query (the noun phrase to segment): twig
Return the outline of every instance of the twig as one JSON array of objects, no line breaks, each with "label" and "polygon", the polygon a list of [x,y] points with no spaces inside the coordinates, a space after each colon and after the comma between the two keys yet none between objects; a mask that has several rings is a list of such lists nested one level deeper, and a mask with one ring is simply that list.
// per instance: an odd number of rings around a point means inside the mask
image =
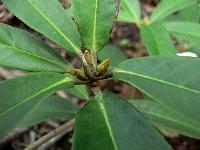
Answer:
[{"label": "twig", "polygon": [[43,144],[39,147],[38,146],[38,150],[44,150],[49,149],[49,147],[53,146],[55,143],[65,136],[65,135],[73,130],[73,127],[72,127],[70,128],[69,128],[65,131],[59,135],[58,135],[55,137],[51,139],[47,142]]},{"label": "twig", "polygon": [[97,82],[93,82],[88,84],[88,86],[89,86],[92,93],[94,97],[101,97],[102,95],[101,89],[99,85],[99,84],[98,80]]},{"label": "twig", "polygon": [[46,135],[42,137],[30,145],[26,148],[24,149],[27,150],[34,150],[40,146],[41,145],[48,141],[54,137],[60,134],[73,127],[74,123],[74,119],[72,120],[71,120],[68,122],[57,128]]},{"label": "twig", "polygon": [[101,96],[102,92],[101,93],[101,88],[98,86],[94,87],[92,87],[91,90],[92,91],[94,96]]}]

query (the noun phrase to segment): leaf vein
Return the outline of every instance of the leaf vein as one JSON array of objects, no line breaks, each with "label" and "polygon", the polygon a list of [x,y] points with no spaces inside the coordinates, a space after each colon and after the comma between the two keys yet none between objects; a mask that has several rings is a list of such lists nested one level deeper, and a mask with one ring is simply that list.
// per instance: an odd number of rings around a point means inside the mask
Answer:
[{"label": "leaf vein", "polygon": [[182,85],[177,85],[163,80],[154,78],[149,76],[139,74],[123,70],[122,70],[118,68],[116,72],[123,73],[125,73],[137,76],[143,78],[144,78],[155,81],[165,84],[179,88],[183,89],[187,91],[195,93],[200,94],[200,91],[193,89],[188,88]]},{"label": "leaf vein", "polygon": [[41,16],[45,18],[45,21],[46,19],[48,23],[49,22],[52,27],[57,31],[58,31],[59,34],[73,47],[77,52],[81,50],[76,46],[74,44],[62,31],[58,28],[57,27],[51,20],[49,20],[47,16],[35,5],[34,4],[32,1],[33,0],[28,0],[28,1],[32,6]]},{"label": "leaf vein", "polygon": [[98,100],[99,105],[102,113],[105,120],[106,126],[107,126],[110,137],[111,138],[114,149],[114,150],[118,150],[117,145],[115,141],[115,140],[112,129],[110,126],[110,123],[108,117],[107,118],[108,115],[106,111],[105,107],[103,103],[103,98],[101,94],[100,99],[101,100]]},{"label": "leaf vein", "polygon": [[34,94],[31,96],[22,101],[6,110],[0,114],[0,118],[1,118],[7,113],[10,111],[11,111],[16,108],[22,105],[30,100],[35,97],[47,91],[56,86],[60,84],[65,83],[72,80],[70,79],[72,78],[68,77],[67,78],[60,80],[62,81],[57,82],[50,86],[44,89],[39,92],[38,92],[35,94]]}]

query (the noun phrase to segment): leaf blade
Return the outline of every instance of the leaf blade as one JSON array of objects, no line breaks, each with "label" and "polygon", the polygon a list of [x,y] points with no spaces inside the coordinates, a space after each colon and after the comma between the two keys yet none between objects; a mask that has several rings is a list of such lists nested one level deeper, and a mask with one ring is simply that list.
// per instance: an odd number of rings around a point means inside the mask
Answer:
[{"label": "leaf blade", "polygon": [[127,57],[121,50],[121,49],[113,45],[108,45],[104,47],[98,54],[98,58],[100,61],[104,61],[106,59],[110,58],[110,62],[111,60],[110,65],[113,67],[117,67],[119,63],[127,59]]},{"label": "leaf blade", "polygon": [[37,108],[35,108],[34,112],[31,113],[26,116],[18,125],[19,128],[23,127],[23,128],[32,126],[32,125],[52,119],[60,119],[64,120],[71,119],[76,115],[79,109],[79,106],[74,104],[68,100],[58,96],[53,95],[55,96],[51,96],[41,102]]},{"label": "leaf blade", "polygon": [[140,4],[138,0],[122,0],[120,6],[121,4],[121,9],[119,15],[119,19],[117,20],[124,22],[137,23],[138,25],[141,17]]},{"label": "leaf blade", "polygon": [[199,123],[194,120],[191,119],[193,118],[188,118],[179,113],[176,112],[176,110],[171,109],[166,106],[164,106],[154,101],[146,100],[135,100],[129,102],[132,104],[142,112],[153,124],[157,125],[161,125],[167,128],[172,129],[179,132],[180,133],[190,137],[199,139],[200,137]]},{"label": "leaf blade", "polygon": [[70,66],[68,62],[52,49],[45,44],[41,41],[27,32],[24,31],[7,25],[1,24],[0,25],[0,66],[5,67],[14,68],[31,71],[47,71],[64,72],[69,69]]},{"label": "leaf blade", "polygon": [[91,99],[89,98],[89,94],[86,86],[84,85],[75,85],[73,88],[67,89],[67,93],[68,92],[74,96],[75,96],[83,100],[89,101],[87,100]]},{"label": "leaf blade", "polygon": [[[110,36],[110,30],[112,29],[113,23],[116,17],[116,15],[115,0],[90,0],[84,1],[76,0],[72,0],[72,6],[77,26],[81,35],[83,46],[86,50],[96,51],[100,49],[105,45],[108,40]],[[81,8],[84,8],[84,13],[83,11]]]},{"label": "leaf blade", "polygon": [[[160,57],[153,57],[141,58],[129,60],[124,62],[119,65],[120,70],[116,70],[116,73],[113,75],[118,79],[122,80],[129,83],[134,86],[135,86],[142,91],[151,98],[160,103],[176,110],[181,113],[188,118],[192,118],[197,121],[200,122],[198,107],[200,103],[198,100],[200,97],[200,86],[196,83],[200,82],[197,77],[200,72],[197,71],[198,67],[199,59],[190,58],[174,57],[164,57],[158,56]],[[191,75],[192,72],[195,72],[195,74]]]},{"label": "leaf blade", "polygon": [[[3,81],[0,82],[0,91],[1,95],[0,100],[1,107],[0,108],[0,126],[3,128],[0,128],[0,138],[2,138],[11,130],[16,127],[19,123],[27,114],[32,112],[33,110],[41,101],[38,101],[38,99],[41,100],[50,94],[58,90],[71,87],[73,85],[71,76],[64,74],[45,72],[47,73],[37,73],[26,75],[11,79]],[[8,92],[9,90],[9,94],[7,94]]]},{"label": "leaf blade", "polygon": [[43,34],[53,41],[55,42],[64,48],[67,49],[72,52],[79,52],[81,44],[80,37],[70,17],[67,16],[64,9],[59,3],[57,0],[42,0],[44,1],[36,0],[14,0],[16,1],[10,0],[2,0],[3,3],[7,6],[9,10],[29,26],[39,32]]},{"label": "leaf blade", "polygon": [[183,9],[196,3],[197,3],[197,0],[162,0],[153,12],[153,13],[150,18],[151,23],[156,22],[154,21],[159,21],[171,14],[179,10]]},{"label": "leaf blade", "polygon": [[[77,116],[75,124],[74,141],[74,145],[73,150],[86,149],[84,150],[94,149],[99,150],[103,148],[107,150],[114,150],[131,149],[129,150],[136,149],[144,149],[149,146],[155,149],[171,149],[168,145],[159,135],[156,130],[154,130],[136,110],[127,103],[125,102],[119,97],[113,94],[109,93],[110,94],[105,94],[101,97],[97,97],[84,106]],[[148,138],[153,137],[151,140]],[[141,138],[141,135],[145,135]],[[90,131],[87,130],[90,129]]]},{"label": "leaf blade", "polygon": [[145,46],[151,55],[162,55],[171,56],[176,55],[176,50],[172,42],[169,34],[165,28],[161,23],[154,23],[156,24],[146,25],[141,25],[141,31],[140,33]]},{"label": "leaf blade", "polygon": [[171,23],[166,23],[165,26],[168,31],[173,34],[175,34],[175,36],[180,37],[185,40],[192,43],[200,43],[200,28],[199,23],[185,22],[169,22]]}]

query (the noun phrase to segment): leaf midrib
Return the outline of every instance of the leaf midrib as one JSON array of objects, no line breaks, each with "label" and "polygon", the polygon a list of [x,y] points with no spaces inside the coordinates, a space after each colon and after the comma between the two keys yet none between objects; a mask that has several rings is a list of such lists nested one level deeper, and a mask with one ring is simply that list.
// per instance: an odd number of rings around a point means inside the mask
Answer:
[{"label": "leaf midrib", "polygon": [[[159,47],[159,45],[157,41],[156,36],[150,26],[145,26],[151,33],[153,38],[155,42],[156,47],[157,51],[156,49],[157,53],[157,54],[161,54]],[[150,51],[152,51],[151,49]]]},{"label": "leaf midrib", "polygon": [[42,15],[40,16],[43,16],[46,21],[47,19],[47,23],[48,21],[50,25],[53,26],[53,27],[66,41],[78,52],[81,50],[76,46],[75,45],[66,35],[65,37],[65,34],[58,28],[57,27],[51,20],[49,20],[47,16],[41,11],[40,10],[35,4],[34,6],[34,3],[30,0],[28,0],[28,1],[33,8],[40,14]]},{"label": "leaf midrib", "polygon": [[[179,112],[176,110],[168,106],[155,98],[152,95],[147,92],[146,93],[149,97],[151,97],[152,99],[156,100],[160,106],[161,105],[161,107],[163,107],[165,109],[169,110],[170,112],[177,114],[180,116],[184,118],[187,118],[188,117],[183,114],[181,112]],[[194,123],[196,123],[196,120],[189,120],[189,119],[187,119],[189,121]],[[144,112],[145,112],[145,111]],[[195,121],[195,122],[194,122]]]},{"label": "leaf midrib", "polygon": [[196,32],[197,34],[196,34],[193,32],[187,32],[187,30],[183,31],[171,29],[166,29],[171,32],[185,35],[189,35],[190,36],[199,38],[200,36],[200,34],[198,34],[200,32]]},{"label": "leaf midrib", "polygon": [[149,32],[150,31],[155,42],[155,44],[157,48],[157,53],[163,55],[161,54],[167,55],[165,54],[171,55],[170,51],[169,50],[165,50],[163,54],[163,50],[162,52],[161,50],[156,37],[157,37],[154,33],[154,32],[150,25],[149,26],[145,26],[148,30],[149,28]]},{"label": "leaf midrib", "polygon": [[49,59],[42,57],[38,55],[36,55],[25,50],[17,47],[8,45],[1,43],[3,46],[4,44],[4,46],[0,48],[1,49],[5,48],[8,47],[6,48],[16,49],[18,51],[22,53],[25,53],[26,54],[40,59],[51,63],[60,67],[65,70],[67,69],[63,66]]},{"label": "leaf midrib", "polygon": [[103,98],[101,94],[100,97],[100,98],[97,102],[99,105],[99,107],[105,120],[106,126],[108,130],[112,143],[114,150],[118,150],[117,145],[115,141],[115,140],[111,126],[109,121],[107,112],[105,111],[107,111],[105,107],[103,102]]},{"label": "leaf midrib", "polygon": [[93,46],[92,47],[95,52],[96,48],[96,32],[97,20],[97,16],[98,4],[99,0],[96,0],[95,3],[95,8],[94,19],[93,32],[93,37],[92,35],[93,39]]},{"label": "leaf midrib", "polygon": [[200,94],[200,91],[193,89],[191,89],[182,85],[178,85],[177,83],[177,85],[170,82],[169,82],[162,80],[158,79],[148,76],[132,72],[131,72],[124,70],[123,70],[119,68],[118,68],[114,71],[120,73],[125,73],[129,74],[143,78],[144,78],[158,82],[172,86],[174,86],[174,87],[182,89],[190,92]]},{"label": "leaf midrib", "polygon": [[197,131],[199,131],[200,133],[200,128],[194,128],[194,126],[190,126],[190,124],[183,124],[185,123],[178,121],[180,120],[171,119],[173,118],[168,118],[164,116],[151,112],[147,111],[149,112],[143,111],[144,113],[149,114],[153,116],[157,116],[157,117],[162,119],[171,121],[171,122],[179,124],[194,130]]},{"label": "leaf midrib", "polygon": [[[127,1],[125,2],[124,2],[127,8],[130,13],[135,19],[136,22],[140,21],[139,20],[139,18],[135,12],[133,11],[132,10],[130,6]],[[122,0],[122,2],[123,2],[123,1]]]},{"label": "leaf midrib", "polygon": [[[143,90],[139,85],[138,87],[135,83],[134,86],[139,89],[149,97],[152,99],[153,99],[164,107],[168,108],[169,110],[180,115],[184,117],[187,117],[180,112],[174,109],[173,109],[165,104],[165,103],[162,102],[162,100],[160,100],[155,97],[151,94],[145,90]],[[131,84],[131,83],[125,80],[127,82],[130,84]]]},{"label": "leaf midrib", "polygon": [[64,83],[68,82],[72,80],[70,77],[67,77],[63,79],[62,80],[57,82],[46,88],[40,91],[25,99],[17,104],[16,104],[3,112],[0,114],[0,118],[1,118],[5,115],[10,111],[11,111],[16,108],[22,105],[30,100],[35,97],[51,89],[52,88]]},{"label": "leaf midrib", "polygon": [[162,16],[163,14],[164,13],[169,10],[173,8],[175,5],[176,7],[176,4],[180,3],[180,1],[177,1],[173,3],[174,5],[167,5],[169,6],[165,8],[167,9],[163,9],[159,12],[161,13],[156,13],[160,15],[157,15],[157,17],[152,17],[151,22],[152,23],[156,21],[154,20],[156,20]]},{"label": "leaf midrib", "polygon": [[[163,106],[161,107],[166,107],[166,109],[168,109],[173,112],[179,114],[181,116],[185,117],[183,114],[169,107],[164,103],[153,96],[149,93],[141,89],[140,87],[135,85],[136,87],[137,88],[141,90],[142,90],[142,92],[146,93],[146,95],[147,95],[151,98],[155,100],[160,104]],[[144,78],[146,78],[152,80],[152,79],[159,82],[161,82],[164,80],[159,80],[154,78],[139,74],[130,72],[126,71],[128,72],[125,71],[118,68],[117,67],[116,72],[121,73],[127,73],[127,72],[131,74],[137,76]],[[176,85],[169,82],[164,81],[164,83],[168,83],[167,84],[172,86],[179,87],[177,88],[183,87],[184,90],[188,90],[192,92],[197,93],[198,93],[199,95],[200,91],[195,90],[187,88],[188,87],[184,87],[181,85]],[[190,127],[190,126],[187,127],[189,127],[192,129],[197,130],[198,130],[198,129]]]}]

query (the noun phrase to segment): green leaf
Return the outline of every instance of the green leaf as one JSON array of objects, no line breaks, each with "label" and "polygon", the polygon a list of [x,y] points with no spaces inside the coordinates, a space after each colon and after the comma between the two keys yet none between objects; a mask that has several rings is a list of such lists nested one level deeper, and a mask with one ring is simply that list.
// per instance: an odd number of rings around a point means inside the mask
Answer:
[{"label": "green leaf", "polygon": [[152,148],[150,149],[158,150],[162,149],[166,150],[171,149],[167,143],[158,133],[143,117],[137,110],[118,96],[110,93],[107,93],[95,98],[87,103],[80,111],[76,117],[74,135],[73,140],[74,138],[74,144],[73,150],[100,150],[104,149],[105,150],[142,150]]},{"label": "green leaf", "polygon": [[180,21],[183,21],[194,22],[198,23],[200,18],[200,8],[198,3],[196,3],[196,4],[186,8],[182,10],[178,13],[178,17]]},{"label": "green leaf", "polygon": [[67,93],[68,92],[73,95],[83,100],[89,100],[90,98],[89,99],[89,94],[87,89],[85,85],[75,85],[73,88],[67,89]]},{"label": "green leaf", "polygon": [[140,2],[137,0],[121,0],[120,6],[121,4],[121,9],[119,14],[119,18],[118,20],[123,22],[138,23],[140,22],[141,15],[140,6]]},{"label": "green leaf", "polygon": [[132,104],[142,112],[146,117],[148,119],[154,124],[160,126],[160,125],[170,129],[172,129],[181,133],[187,136],[200,139],[200,124],[196,121],[191,118],[187,118],[183,115],[181,113],[177,113],[176,110],[170,108],[166,106],[160,104],[154,101],[146,100],[130,100],[132,101],[128,101]]},{"label": "green leaf", "polygon": [[200,57],[200,47],[199,46],[197,47],[191,47],[187,50],[196,54]]},{"label": "green leaf", "polygon": [[198,23],[200,18],[200,8],[198,4],[198,3],[195,4],[185,8],[178,12],[174,14],[172,14],[161,21],[164,22],[172,22],[177,21],[175,22],[182,21],[191,22]]},{"label": "green leaf", "polygon": [[200,124],[200,113],[199,109],[200,103],[199,98],[200,100],[200,77],[199,79],[200,73],[200,59],[198,58],[172,57],[168,57],[160,56],[158,57],[151,57],[132,59],[125,61],[120,64],[118,69],[115,70],[114,75],[117,79],[127,82],[139,89],[148,96],[158,102],[169,107],[177,112],[182,114],[186,117],[195,120]]},{"label": "green leaf", "polygon": [[165,28],[161,23],[154,23],[156,24],[146,25],[141,25],[141,37],[144,44],[148,51],[149,51],[150,55],[161,55],[172,56],[176,54],[176,50],[170,38],[170,36],[166,29]]},{"label": "green leaf", "polygon": [[171,23],[166,23],[165,26],[168,31],[174,34],[180,39],[187,41],[193,45],[198,45],[200,42],[200,27],[199,23],[185,22],[169,22]]},{"label": "green leaf", "polygon": [[169,15],[179,10],[183,9],[192,5],[196,3],[197,3],[198,0],[162,0],[153,12],[153,13],[150,18],[151,23],[157,21],[159,21],[163,19]]},{"label": "green leaf", "polygon": [[116,16],[116,7],[115,0],[85,0],[87,1],[79,0],[72,0],[72,6],[76,22],[82,39],[83,45],[84,48],[89,50],[96,51],[100,49],[107,43],[109,38],[110,38],[110,32],[112,28],[114,20],[115,20]]},{"label": "green leaf", "polygon": [[4,137],[6,135],[13,129],[19,125],[20,121],[24,118],[30,113],[34,112],[34,109],[41,103],[42,99],[54,92],[63,89],[72,87],[73,85],[71,76],[67,74],[51,73],[45,72],[47,73],[36,73],[23,76],[3,81],[0,82],[0,117],[0,139]]},{"label": "green leaf", "polygon": [[126,55],[121,51],[121,49],[113,45],[108,45],[104,47],[98,54],[98,59],[101,61],[106,60],[104,59],[110,58],[111,63],[109,64],[113,67],[119,66],[118,65],[119,63],[127,59]]},{"label": "green leaf", "polygon": [[80,51],[81,42],[80,37],[76,29],[72,20],[65,12],[64,8],[59,4],[58,0],[6,0],[2,0],[2,1],[12,13],[29,26],[35,30],[43,34],[56,43],[72,52],[76,52]]},{"label": "green leaf", "polygon": [[41,41],[27,32],[24,31],[7,25],[1,24],[0,25],[0,66],[20,69],[32,71],[46,71],[63,72],[67,71],[69,67],[69,63],[64,60],[60,55]]},{"label": "green leaf", "polygon": [[73,19],[74,17],[73,11],[72,8],[68,8],[66,9],[65,10],[65,14],[66,12],[68,16]]},{"label": "green leaf", "polygon": [[52,119],[60,119],[65,120],[73,118],[77,113],[79,109],[79,106],[72,103],[71,101],[58,96],[54,96],[51,96],[41,101],[41,102],[34,111],[26,116],[18,125],[18,127],[29,127],[35,124],[46,121]]}]

